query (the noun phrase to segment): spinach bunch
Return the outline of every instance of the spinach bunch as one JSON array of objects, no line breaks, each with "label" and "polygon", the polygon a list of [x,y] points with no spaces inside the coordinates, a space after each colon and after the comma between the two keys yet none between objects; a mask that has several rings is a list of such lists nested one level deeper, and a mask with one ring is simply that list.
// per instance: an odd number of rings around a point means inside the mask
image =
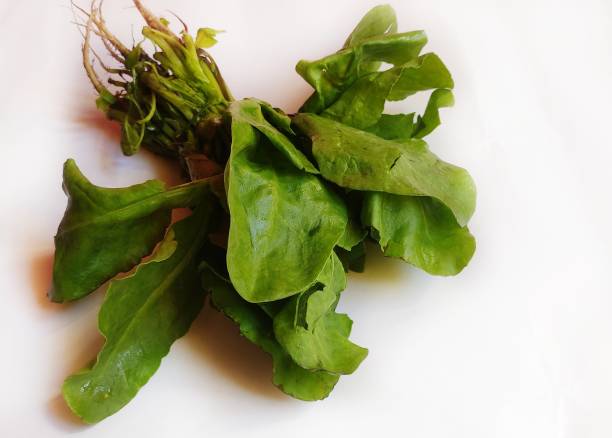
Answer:
[{"label": "spinach bunch", "polygon": [[[184,335],[207,300],[236,323],[243,335],[273,357],[274,383],[284,392],[301,400],[319,400],[328,396],[341,375],[353,373],[368,353],[349,339],[353,320],[336,310],[349,271],[364,271],[367,240],[376,241],[386,256],[399,258],[434,275],[456,275],[467,265],[476,247],[467,225],[475,207],[476,189],[467,171],[440,160],[422,139],[440,124],[439,109],[453,104],[452,77],[435,53],[420,54],[428,39],[422,31],[398,33],[394,11],[388,6],[378,6],[365,15],[339,51],[316,61],[299,61],[297,71],[315,90],[297,114],[289,115],[258,99],[234,100],[212,58],[205,50],[216,42],[214,29],[200,29],[194,39],[185,29],[178,35],[170,30],[167,21],[151,14],[139,1],[133,1],[147,23],[142,34],[156,49],[148,54],[140,43],[128,49],[107,29],[98,5],[85,12],[83,55],[85,68],[98,94],[97,106],[122,127],[121,147],[126,156],[136,153],[141,146],[180,161],[187,183],[169,189],[155,180],[125,188],[101,188],[89,182],[71,159],[65,163],[63,181],[69,204],[57,231],[51,301],[64,302],[80,299],[110,281],[99,315],[99,328],[106,341],[93,365],[67,378],[62,392],[70,408],[87,423],[100,421],[126,405],[153,374],[175,340]],[[97,76],[90,59],[90,35],[97,34],[120,66],[107,68],[109,87]],[[423,114],[385,114],[385,104],[427,90],[433,90]],[[171,225],[172,210],[190,208],[191,215]]]}]

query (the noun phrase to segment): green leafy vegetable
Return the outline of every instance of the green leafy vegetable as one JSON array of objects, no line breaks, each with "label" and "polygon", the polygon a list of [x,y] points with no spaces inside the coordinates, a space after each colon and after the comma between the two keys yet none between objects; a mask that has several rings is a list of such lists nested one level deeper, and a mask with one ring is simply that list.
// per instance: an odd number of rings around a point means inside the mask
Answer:
[{"label": "green leafy vegetable", "polygon": [[253,102],[247,100],[232,104],[232,137],[231,154],[226,171],[226,183],[230,216],[230,227],[227,258],[227,265],[232,283],[242,297],[251,302],[265,302],[285,298],[303,291],[315,281],[345,229],[347,220],[346,208],[342,200],[316,176],[300,170],[263,135],[248,122],[244,113],[252,110]]},{"label": "green leafy vegetable", "polygon": [[[187,183],[168,189],[158,180],[123,188],[99,188],[88,181],[71,159],[64,165],[64,187],[69,203],[57,232],[51,301],[63,302],[82,298],[122,272],[128,275],[111,281],[99,315],[99,328],[106,341],[92,366],[65,379],[63,395],[71,410],[87,423],[95,423],[123,408],[152,376],[175,340],[184,334],[210,295],[209,303],[236,323],[242,335],[273,357],[273,383],[290,396],[306,401],[327,398],[342,374],[353,374],[369,352],[351,341],[352,319],[336,310],[347,283],[347,271],[364,272],[367,241],[376,240],[386,256],[399,258],[434,275],[456,275],[467,265],[475,251],[475,240],[466,226],[475,209],[476,190],[467,171],[440,160],[422,139],[440,125],[440,108],[453,105],[454,80],[437,54],[421,53],[427,41],[424,31],[398,33],[395,11],[388,5],[376,6],[363,17],[339,51],[315,61],[300,61],[295,69],[315,90],[297,114],[288,114],[266,102],[254,98],[235,101],[208,49],[216,44],[219,31],[203,26],[191,37],[185,22],[177,35],[168,20],[156,17],[137,0],[132,0],[147,24],[141,29],[146,42],[125,46],[108,28],[95,1],[89,12],[74,6],[83,19],[83,66],[97,94],[96,106],[121,127],[121,150],[131,156],[143,147],[178,162]],[[428,104],[422,114],[384,114],[386,103],[432,89]],[[116,64],[110,68],[94,53],[108,77],[101,80],[93,66],[90,39],[96,35]],[[173,209],[190,207],[192,215],[170,226]]]},{"label": "green leafy vegetable", "polygon": [[378,191],[406,195],[423,195],[437,198],[450,208],[460,225],[465,225],[474,212],[476,193],[473,181],[465,170],[442,161],[429,151],[425,142],[417,139],[399,142],[390,141],[322,117],[310,114],[297,114],[293,120],[296,127],[313,140],[312,151],[323,177],[343,187],[356,190]]},{"label": "green leafy vegetable", "polygon": [[99,314],[99,327],[106,340],[94,366],[71,376],[63,384],[63,394],[70,408],[87,423],[94,423],[114,413],[131,400],[157,369],[174,341],[184,335],[199,312],[203,303],[204,294],[199,286],[198,253],[209,229],[214,211],[212,198],[208,197],[196,210],[194,214],[173,226],[151,260],[140,265],[133,275],[112,282]]},{"label": "green leafy vegetable", "polygon": [[452,88],[454,83],[450,74],[440,59],[435,54],[427,54],[420,57],[413,62],[378,73],[373,73],[362,77],[357,80],[331,105],[322,112],[323,115],[353,127],[364,129],[374,125],[380,118],[384,109],[384,105],[387,100],[402,100],[411,95],[421,91],[438,88]]},{"label": "green leafy vegetable", "polygon": [[413,134],[415,130],[414,112],[409,114],[397,114],[391,115],[383,113],[377,123],[367,128],[367,131],[387,140],[404,140],[413,138]]},{"label": "green leafy vegetable", "polygon": [[213,305],[238,324],[242,335],[272,356],[274,376],[273,383],[286,393],[296,398],[307,401],[318,400],[327,397],[339,379],[338,375],[322,371],[310,371],[300,367],[291,358],[274,337],[271,318],[255,304],[250,303],[241,298],[229,282],[214,272],[209,266],[205,265],[202,276],[205,288],[210,291]]},{"label": "green leafy vegetable", "polygon": [[274,332],[277,339],[297,364],[304,368],[312,370],[323,370],[340,374],[349,374],[355,371],[367,354],[367,350],[347,340],[353,323],[348,316],[334,312],[340,293],[346,286],[346,278],[343,266],[337,256],[333,254],[318,278],[315,286],[291,299],[274,319]]},{"label": "green leafy vegetable", "polygon": [[360,43],[372,37],[388,34],[393,34],[397,32],[397,21],[396,14],[392,7],[388,5],[379,5],[367,12],[349,36],[344,44],[343,48],[355,47]]},{"label": "green leafy vegetable", "polygon": [[362,218],[364,224],[372,227],[376,239],[387,256],[401,258],[433,275],[456,275],[468,264],[475,250],[475,240],[466,227],[461,227],[449,209],[437,200],[427,197],[400,196],[386,193],[369,192],[365,197]]},{"label": "green leafy vegetable", "polygon": [[419,31],[399,34],[393,33],[356,41],[350,46],[334,54],[314,62],[300,61],[296,67],[297,72],[315,89],[314,93],[299,111],[319,113],[331,105],[360,77],[377,71],[382,61],[398,66],[414,61],[427,41],[425,34]]},{"label": "green leafy vegetable", "polygon": [[439,109],[443,107],[451,107],[454,103],[454,98],[452,92],[447,89],[437,89],[431,95],[426,109],[424,115],[419,117],[416,124],[415,131],[413,136],[417,138],[422,138],[429,134],[441,124],[439,113]]},{"label": "green leafy vegetable", "polygon": [[102,188],[91,184],[80,171],[73,160],[67,160],[64,166],[64,189],[69,198],[68,206],[55,238],[56,249],[53,272],[53,287],[49,295],[54,302],[70,301],[89,294],[118,273],[128,271],[147,255],[161,239],[170,221],[171,208],[186,207],[196,205],[203,194],[209,190],[209,181],[201,181],[188,184],[165,191],[163,183],[154,180],[122,189]]}]

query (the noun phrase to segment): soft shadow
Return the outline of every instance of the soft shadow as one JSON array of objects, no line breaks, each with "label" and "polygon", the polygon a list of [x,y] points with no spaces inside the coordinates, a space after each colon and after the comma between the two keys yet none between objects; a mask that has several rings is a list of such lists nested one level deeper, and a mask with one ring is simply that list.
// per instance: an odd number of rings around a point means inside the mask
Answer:
[{"label": "soft shadow", "polygon": [[283,400],[288,398],[272,384],[272,358],[258,347],[240,335],[237,326],[223,315],[207,305],[191,327],[189,334],[186,338],[191,346],[206,359],[207,364],[211,364],[221,375],[242,387],[252,392],[272,399]]},{"label": "soft shadow", "polygon": [[47,294],[51,286],[53,263],[53,252],[37,253],[32,257],[29,264],[30,270],[30,275],[31,287],[34,294],[36,303],[42,308],[46,310],[53,311],[60,310],[62,306],[50,301]]},{"label": "soft shadow", "polygon": [[389,257],[385,257],[378,246],[373,243],[367,243],[366,252],[365,272],[361,273],[351,273],[351,281],[360,281],[370,283],[382,283],[380,282],[394,283],[403,280],[407,273],[406,265],[403,261]]},{"label": "soft shadow", "polygon": [[[97,291],[93,297],[90,296],[87,303],[76,303],[67,307],[73,308],[84,307],[78,311],[93,316],[84,324],[80,324],[77,332],[67,337],[64,344],[63,366],[56,384],[57,389],[61,388],[64,378],[88,366],[92,366],[98,353],[103,348],[104,340],[97,327],[97,321],[94,315],[104,297]],[[59,429],[66,432],[79,432],[91,427],[80,420],[68,407],[60,393],[49,400],[46,406],[46,410],[52,418],[53,424]]]},{"label": "soft shadow", "polygon": [[75,433],[82,432],[88,429],[92,426],[82,422],[77,416],[72,413],[66,404],[61,395],[57,395],[57,396],[49,400],[47,404],[47,409],[48,411],[56,421],[55,422],[64,433]]},{"label": "soft shadow", "polygon": [[109,142],[119,148],[121,138],[120,127],[118,123],[108,119],[102,112],[93,108],[89,107],[81,110],[74,120],[78,123],[95,129],[99,132],[103,133]]}]

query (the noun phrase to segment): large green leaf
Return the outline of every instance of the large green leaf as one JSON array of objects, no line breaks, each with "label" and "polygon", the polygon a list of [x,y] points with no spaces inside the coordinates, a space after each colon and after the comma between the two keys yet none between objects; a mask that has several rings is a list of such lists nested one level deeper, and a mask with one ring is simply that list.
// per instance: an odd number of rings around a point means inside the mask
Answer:
[{"label": "large green leaf", "polygon": [[208,189],[209,182],[205,180],[176,187],[166,191],[162,182],[154,180],[125,188],[103,188],[91,184],[80,171],[73,160],[67,160],[64,166],[64,189],[68,197],[68,206],[55,237],[56,248],[53,272],[53,286],[49,296],[55,302],[75,300],[89,294],[118,273],[128,271],[153,250],[154,246],[161,240],[170,221],[171,208],[194,206]]},{"label": "large green leaf", "polygon": [[293,118],[294,125],[312,140],[312,151],[323,177],[345,188],[367,191],[378,191],[404,195],[430,196],[439,200],[452,210],[459,224],[463,226],[468,222],[474,211],[476,200],[476,190],[470,175],[463,169],[441,161],[437,156],[430,152],[425,142],[419,139],[396,141],[385,140],[373,134],[365,132],[313,114],[298,114]]},{"label": "large green leaf", "polygon": [[318,278],[316,284],[307,291],[291,298],[280,313],[274,317],[274,331],[276,338],[297,364],[304,368],[312,370],[323,370],[334,373],[347,374],[353,373],[367,355],[367,350],[349,341],[352,322],[347,315],[335,313],[335,309],[340,293],[346,286],[346,277],[343,266],[337,256],[333,254]]},{"label": "large green leaf", "polygon": [[87,423],[97,422],[116,412],[130,401],[155,372],[174,341],[184,335],[202,307],[204,295],[200,283],[198,256],[208,232],[213,209],[217,207],[209,196],[206,203],[202,203],[192,215],[173,226],[151,260],[140,265],[132,276],[112,281],[99,314],[99,328],[106,340],[94,366],[69,377],[63,385],[63,395],[70,408]]},{"label": "large green leaf", "polygon": [[242,335],[271,355],[273,362],[273,383],[284,392],[293,397],[306,401],[319,400],[327,397],[339,379],[339,375],[321,371],[310,371],[298,366],[276,340],[273,333],[272,320],[258,305],[247,302],[237,293],[229,282],[217,274],[207,265],[203,265],[202,280],[205,288],[210,291],[213,305],[235,322],[238,326]]},{"label": "large green leaf", "polygon": [[252,107],[250,100],[231,104],[232,119],[232,140],[231,155],[226,168],[226,184],[230,214],[230,225],[227,258],[227,265],[233,285],[243,298],[251,302],[263,302],[281,299],[301,292],[315,281],[345,229],[347,221],[347,212],[343,200],[326,186],[320,178],[299,169],[262,134],[243,118],[243,111]]},{"label": "large green leaf", "polygon": [[365,195],[362,219],[364,224],[372,227],[374,237],[379,243],[386,256],[398,257],[434,275],[456,275],[468,264],[475,250],[475,240],[467,228],[459,225],[451,211],[439,201],[429,197],[402,196],[377,192],[369,192]]}]

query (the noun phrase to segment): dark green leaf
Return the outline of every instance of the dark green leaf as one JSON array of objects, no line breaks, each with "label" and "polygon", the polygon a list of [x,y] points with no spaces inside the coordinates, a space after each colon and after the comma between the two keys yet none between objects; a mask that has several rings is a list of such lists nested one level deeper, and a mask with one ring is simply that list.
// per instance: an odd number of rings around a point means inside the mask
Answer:
[{"label": "dark green leaf", "polygon": [[273,383],[290,396],[306,401],[319,400],[327,397],[339,379],[338,375],[322,371],[309,371],[297,365],[275,339],[272,326],[272,319],[257,305],[246,302],[233,288],[231,284],[216,274],[208,266],[204,265],[202,274],[204,287],[210,291],[213,305],[236,323],[239,327],[242,335],[271,355],[273,362]]},{"label": "dark green leaf", "polygon": [[208,191],[209,181],[202,181],[181,186],[165,191],[163,183],[154,180],[126,188],[101,188],[90,183],[80,171],[73,160],[67,160],[64,166],[64,189],[68,197],[68,206],[55,237],[56,248],[53,272],[53,286],[49,295],[52,301],[59,302],[74,300],[89,294],[118,273],[128,271],[153,250],[154,246],[162,239],[164,232],[170,221],[170,212],[172,208],[185,207],[197,204],[202,195]]},{"label": "dark green leaf", "polygon": [[140,265],[131,276],[112,282],[100,311],[99,328],[106,341],[93,367],[70,376],[63,385],[63,395],[70,408],[87,423],[95,423],[116,412],[130,401],[155,372],[174,341],[184,335],[202,307],[204,295],[200,283],[197,257],[208,232],[213,208],[217,208],[209,196],[208,201],[197,208],[193,215],[173,226],[151,260]]},{"label": "dark green leaf", "polygon": [[[251,99],[247,99],[233,104],[230,109],[233,121],[245,123],[255,128],[263,134],[290,162],[294,164],[297,168],[313,174],[318,174],[319,172],[303,153],[298,149],[294,145],[279,129],[287,130],[291,130],[289,117],[281,114],[267,104]],[[263,114],[262,108],[272,120],[272,121],[278,123],[278,128],[267,121]]]},{"label": "dark green leaf", "polygon": [[467,171],[442,161],[430,151],[424,141],[417,139],[398,142],[386,140],[364,131],[358,130],[325,118],[310,114],[298,114],[293,118],[294,125],[313,141],[312,151],[323,177],[343,187],[363,191],[378,191],[404,195],[431,196],[441,201],[452,210],[459,224],[463,226],[468,222],[475,208],[476,198],[476,190],[473,182]]},{"label": "dark green leaf", "polygon": [[242,297],[251,302],[265,302],[281,299],[303,291],[315,281],[345,229],[347,220],[347,212],[343,201],[316,176],[300,170],[258,130],[245,120],[242,107],[252,108],[252,102],[243,101],[232,103],[232,114],[236,115],[232,122],[232,142],[230,159],[226,168],[226,184],[231,221],[228,246],[227,267],[233,284]]},{"label": "dark green leaf", "polygon": [[458,274],[469,262],[475,250],[475,240],[467,228],[459,225],[452,213],[445,205],[430,197],[401,196],[384,193],[369,192],[365,195],[362,219],[363,223],[372,227],[374,237],[379,243],[386,256],[401,258],[431,274],[448,276]]},{"label": "dark green leaf", "polygon": [[364,272],[365,268],[366,255],[365,248],[365,241],[361,241],[356,245],[349,250],[344,249],[338,246],[335,251],[343,265],[346,272],[351,271],[355,272],[360,273]]}]

